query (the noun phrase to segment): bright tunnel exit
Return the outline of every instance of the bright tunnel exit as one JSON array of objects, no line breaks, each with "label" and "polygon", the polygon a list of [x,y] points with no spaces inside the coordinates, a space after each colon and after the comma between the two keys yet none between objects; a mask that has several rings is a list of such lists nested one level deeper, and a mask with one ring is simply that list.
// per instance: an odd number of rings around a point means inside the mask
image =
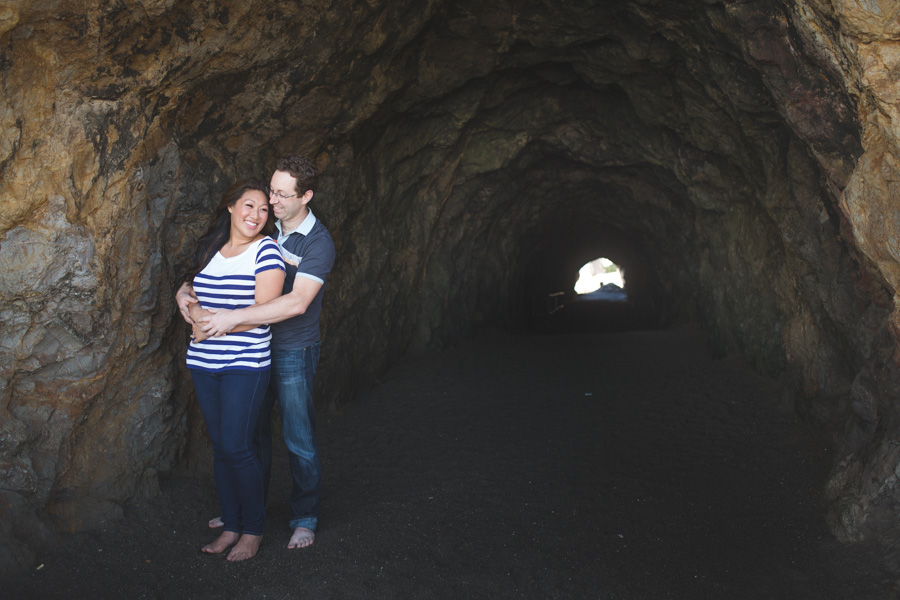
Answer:
[{"label": "bright tunnel exit", "polygon": [[624,289],[624,277],[621,268],[610,260],[604,257],[600,257],[585,264],[579,271],[579,277],[574,286],[575,292],[580,295],[592,294],[598,292],[617,297],[611,299],[627,300],[627,296]]}]

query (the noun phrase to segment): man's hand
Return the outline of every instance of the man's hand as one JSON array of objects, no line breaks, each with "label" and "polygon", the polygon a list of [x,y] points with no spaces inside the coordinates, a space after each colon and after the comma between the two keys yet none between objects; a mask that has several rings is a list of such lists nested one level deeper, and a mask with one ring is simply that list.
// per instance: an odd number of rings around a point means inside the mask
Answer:
[{"label": "man's hand", "polygon": [[209,336],[213,336],[218,337],[230,332],[239,324],[239,317],[235,314],[239,311],[233,310],[224,310],[210,309],[210,314],[199,319],[201,325],[200,329]]},{"label": "man's hand", "polygon": [[192,287],[185,282],[180,287],[176,294],[176,301],[179,307],[180,312],[185,321],[190,325],[194,325],[195,321],[191,318],[190,311],[191,305],[198,303],[198,299],[194,294]]}]

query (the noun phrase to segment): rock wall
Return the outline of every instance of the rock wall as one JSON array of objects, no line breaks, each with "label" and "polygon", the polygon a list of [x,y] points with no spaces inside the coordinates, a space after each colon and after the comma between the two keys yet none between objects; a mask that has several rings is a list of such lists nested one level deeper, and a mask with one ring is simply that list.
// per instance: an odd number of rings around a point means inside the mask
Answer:
[{"label": "rock wall", "polygon": [[0,3],[0,495],[2,564],[28,564],[32,546],[57,529],[84,529],[120,513],[123,502],[155,491],[160,473],[201,466],[205,445],[182,362],[187,333],[171,301],[183,264],[221,191],[233,178],[268,175],[277,156],[294,151],[316,158],[324,178],[312,208],[333,232],[339,256],[326,293],[323,356],[318,385],[321,408],[338,406],[405,352],[462,339],[479,326],[522,327],[536,298],[565,284],[573,265],[604,254],[629,267],[631,296],[660,324],[701,321],[720,353],[743,352],[765,373],[786,378],[795,408],[833,437],[837,458],[828,490],[832,530],[844,540],[893,529],[900,520],[894,483],[898,473],[895,348],[900,326],[892,298],[900,286],[896,176],[898,160],[898,9],[888,2],[746,0],[581,2],[399,0],[262,2],[48,0]]}]

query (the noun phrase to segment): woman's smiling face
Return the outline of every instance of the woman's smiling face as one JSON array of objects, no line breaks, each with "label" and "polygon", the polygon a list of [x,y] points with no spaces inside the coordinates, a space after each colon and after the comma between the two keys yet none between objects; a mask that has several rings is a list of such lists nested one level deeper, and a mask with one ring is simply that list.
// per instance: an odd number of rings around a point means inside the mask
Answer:
[{"label": "woman's smiling face", "polygon": [[232,238],[236,233],[249,239],[253,239],[260,233],[268,218],[270,210],[268,199],[263,192],[256,190],[248,190],[228,209],[231,214],[231,224]]}]

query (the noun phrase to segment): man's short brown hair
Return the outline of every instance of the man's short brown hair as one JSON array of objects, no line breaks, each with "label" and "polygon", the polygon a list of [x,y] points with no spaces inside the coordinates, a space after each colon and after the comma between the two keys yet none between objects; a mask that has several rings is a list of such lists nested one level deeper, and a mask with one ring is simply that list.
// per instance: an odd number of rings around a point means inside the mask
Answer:
[{"label": "man's short brown hair", "polygon": [[297,193],[299,196],[305,194],[307,190],[311,190],[315,193],[317,189],[319,174],[318,170],[314,162],[305,157],[297,155],[288,155],[279,159],[275,166],[276,171],[286,172],[296,179]]}]

